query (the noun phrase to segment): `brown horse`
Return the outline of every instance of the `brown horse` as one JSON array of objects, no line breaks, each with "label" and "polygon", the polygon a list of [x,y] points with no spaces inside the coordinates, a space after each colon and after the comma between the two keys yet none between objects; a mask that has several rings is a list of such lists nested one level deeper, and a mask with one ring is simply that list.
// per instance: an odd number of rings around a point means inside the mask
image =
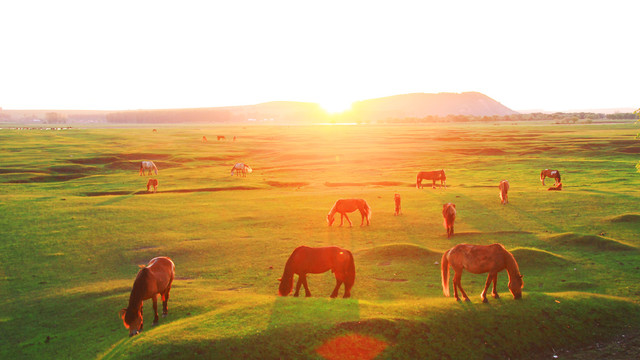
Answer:
[{"label": "brown horse", "polygon": [[394,193],[395,210],[394,215],[396,216],[400,215],[401,207],[401,199],[400,195],[396,193],[395,195]]},{"label": "brown horse", "polygon": [[351,289],[355,280],[355,268],[353,254],[348,250],[333,246],[329,247],[321,247],[315,248],[304,246],[300,246],[293,251],[286,263],[279,287],[279,296],[286,296],[292,291],[294,274],[298,274],[298,280],[296,286],[296,290],[293,296],[298,297],[301,285],[304,285],[306,297],[310,297],[311,293],[308,287],[306,274],[310,273],[315,274],[323,273],[330,270],[334,273],[336,280],[336,286],[331,294],[331,298],[337,297],[339,289],[343,283],[345,284],[344,298],[349,298]]},{"label": "brown horse", "polygon": [[334,221],[334,216],[336,212],[341,214],[341,221],[340,226],[344,225],[343,224],[343,219],[346,218],[351,228],[352,223],[346,214],[354,211],[359,209],[362,219],[361,226],[363,226],[366,218],[367,226],[371,225],[370,224],[371,214],[371,208],[364,199],[338,199],[335,203],[331,209],[327,216],[327,221],[329,226],[333,226],[332,225]]},{"label": "brown horse", "polygon": [[126,328],[129,329],[129,336],[137,335],[143,328],[143,301],[151,298],[153,301],[153,307],[155,315],[152,326],[154,326],[158,323],[157,300],[157,295],[160,294],[163,302],[163,318],[168,314],[168,306],[169,294],[175,274],[175,266],[171,259],[167,257],[156,257],[151,260],[148,265],[142,268],[137,275],[130,295],[128,307],[120,310],[120,315]]},{"label": "brown horse", "polygon": [[508,198],[509,182],[506,180],[502,180],[499,184],[501,204],[505,205],[504,204],[508,203]]},{"label": "brown horse", "polygon": [[156,179],[149,179],[147,185],[147,192],[149,192],[151,187],[153,187],[153,193],[156,193],[158,185],[158,180]]},{"label": "brown horse", "polygon": [[203,144],[204,143],[208,142],[208,138],[207,140],[206,136],[203,136],[202,139]]},{"label": "brown horse", "polygon": [[506,269],[509,277],[508,287],[514,298],[519,299],[522,297],[523,277],[520,273],[518,265],[513,255],[500,244],[484,245],[479,245],[459,244],[448,250],[443,255],[441,261],[441,271],[443,292],[445,296],[450,297],[449,284],[449,267],[453,268],[455,272],[453,280],[455,300],[460,301],[457,290],[459,289],[465,301],[470,301],[467,295],[461,285],[461,277],[463,269],[475,274],[489,273],[485,285],[484,289],[480,296],[483,302],[487,302],[486,293],[492,281],[493,283],[492,297],[499,298],[496,288],[497,276],[498,272]]},{"label": "brown horse", "polygon": [[226,140],[226,138],[227,137],[223,136],[218,135],[217,138],[218,141],[222,139],[222,140]]},{"label": "brown horse", "polygon": [[418,189],[422,188],[422,180],[432,180],[432,188],[435,188],[435,184],[436,180],[440,180],[441,182],[440,186],[446,188],[446,176],[444,170],[440,170],[436,171],[420,172],[417,175],[416,186]]},{"label": "brown horse", "polygon": [[555,180],[556,187],[558,183],[561,182],[561,176],[558,170],[554,170],[546,169],[541,171],[540,178],[542,185],[545,185],[543,180],[547,177],[556,179]]},{"label": "brown horse", "polygon": [[450,238],[454,233],[454,225],[456,214],[456,208],[455,204],[451,203],[443,204],[443,209],[442,213],[444,218],[443,224],[447,231],[447,237]]}]

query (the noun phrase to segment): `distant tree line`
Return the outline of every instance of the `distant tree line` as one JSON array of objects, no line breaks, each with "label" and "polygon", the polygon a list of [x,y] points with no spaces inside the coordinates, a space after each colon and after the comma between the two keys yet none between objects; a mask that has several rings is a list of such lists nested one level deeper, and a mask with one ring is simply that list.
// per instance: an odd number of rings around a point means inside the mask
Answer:
[{"label": "distant tree line", "polygon": [[174,110],[139,110],[110,113],[106,115],[107,122],[112,123],[195,123],[193,122],[221,123],[233,121],[230,111],[225,110],[209,109],[176,109]]},{"label": "distant tree line", "polygon": [[423,117],[391,118],[378,121],[380,123],[420,123],[443,122],[473,122],[520,121],[553,120],[557,123],[562,124],[568,124],[580,122],[585,123],[590,123],[596,120],[602,120],[607,119],[611,120],[636,119],[635,113],[619,113],[611,114],[583,112],[571,113],[556,112],[551,114],[541,113],[516,114],[500,116],[496,115],[492,116],[452,115],[443,116],[431,115]]}]

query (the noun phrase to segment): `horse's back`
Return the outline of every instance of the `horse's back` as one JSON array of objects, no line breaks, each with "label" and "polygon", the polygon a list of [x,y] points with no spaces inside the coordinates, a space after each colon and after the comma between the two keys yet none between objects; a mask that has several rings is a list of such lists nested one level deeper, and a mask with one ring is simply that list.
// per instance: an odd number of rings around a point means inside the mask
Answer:
[{"label": "horse's back", "polygon": [[364,207],[368,203],[363,199],[357,199],[354,198],[350,199],[340,199],[336,201],[335,205],[338,212],[351,212]]},{"label": "horse's back", "polygon": [[326,247],[315,247],[301,246],[296,248],[290,258],[295,273],[323,273],[337,266],[352,257],[351,251],[334,246]]},{"label": "horse's back", "polygon": [[448,258],[450,263],[455,267],[463,268],[472,273],[478,274],[493,271],[500,271],[506,267],[505,256],[506,250],[503,245],[496,243],[489,245],[458,244],[448,251]]},{"label": "horse's back", "polygon": [[157,257],[152,259],[146,267],[150,272],[154,279],[157,285],[157,292],[162,292],[170,285],[174,278],[175,274],[175,265],[171,259],[167,257]]}]

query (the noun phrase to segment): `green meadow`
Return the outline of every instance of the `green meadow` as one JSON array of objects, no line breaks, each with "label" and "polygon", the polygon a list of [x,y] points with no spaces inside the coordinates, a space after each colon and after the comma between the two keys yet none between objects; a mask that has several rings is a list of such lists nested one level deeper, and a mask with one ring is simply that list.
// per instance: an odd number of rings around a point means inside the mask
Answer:
[{"label": "green meadow", "polygon": [[[488,123],[440,124],[417,126],[156,126],[157,132],[142,126],[69,129],[61,131],[0,130],[0,359],[190,359],[194,358],[301,359],[484,359],[575,358],[584,348],[640,335],[640,213],[638,199],[640,147],[634,124],[560,125],[539,122],[534,124]],[[523,300],[515,301],[507,289],[507,272],[498,274],[499,299],[479,300],[487,276],[464,273],[461,281],[472,302],[461,303],[442,295],[439,261],[444,251],[459,243],[488,244],[499,242],[514,254],[524,278]],[[330,272],[309,276],[311,298],[278,297],[278,279],[291,252],[298,246],[342,246],[354,253],[357,275],[351,299],[328,298],[336,282]],[[131,339],[117,312],[126,305],[139,266],[158,256],[170,256],[177,266],[167,315],[153,328],[151,300],[144,303],[145,330]],[[350,214],[354,227],[327,227],[326,215],[337,198],[363,198],[372,206],[372,226],[360,227],[360,214]],[[445,169],[448,187],[415,189],[416,172]],[[442,222],[442,203],[456,203],[455,235],[448,240]],[[547,167],[562,173],[563,191],[547,191],[554,180],[541,184],[538,174]],[[139,161],[152,159],[160,169],[157,176],[138,176]],[[250,164],[254,171],[245,178],[229,175],[235,162]],[[497,183],[510,180],[509,205],[500,205]],[[157,194],[146,193],[146,181],[151,177],[160,180]],[[402,215],[394,216],[395,193],[402,195]]]}]

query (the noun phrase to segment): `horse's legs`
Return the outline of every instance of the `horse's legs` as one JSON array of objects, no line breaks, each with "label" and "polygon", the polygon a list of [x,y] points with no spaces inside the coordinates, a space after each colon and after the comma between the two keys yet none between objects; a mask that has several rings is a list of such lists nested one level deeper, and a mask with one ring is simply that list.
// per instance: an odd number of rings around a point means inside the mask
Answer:
[{"label": "horse's legs", "polygon": [[169,285],[168,289],[167,289],[165,294],[162,295],[163,307],[163,317],[166,317],[168,314],[168,304],[169,296],[171,285]]},{"label": "horse's legs", "polygon": [[[333,298],[337,297],[339,290],[339,289],[343,282],[342,280],[338,279],[338,276],[336,276],[336,285],[332,293],[331,293],[330,297]],[[346,289],[345,292],[345,297],[349,297],[347,295]]]},{"label": "horse's legs", "polygon": [[362,209],[359,209],[359,211],[361,215],[361,226],[364,226],[365,217],[364,212]]},{"label": "horse's legs", "polygon": [[455,273],[453,280],[454,288],[454,294],[457,301],[459,301],[458,292],[457,294],[457,289],[459,289],[461,293],[464,298],[464,301],[470,301],[466,293],[463,289],[461,285],[461,281],[462,269],[460,268],[458,272],[456,269],[454,269]]},{"label": "horse's legs", "polygon": [[301,276],[302,280],[302,284],[304,287],[305,291],[305,295],[306,297],[310,297],[311,295],[307,282],[307,278],[305,273],[304,275]]},{"label": "horse's legs", "polygon": [[494,273],[490,271],[487,277],[484,289],[481,294],[480,296],[481,298],[483,303],[487,303],[488,301],[486,297],[486,293],[488,288],[491,284],[494,279]]},{"label": "horse's legs", "polygon": [[349,218],[345,212],[343,215],[346,219],[348,222],[350,227],[352,227],[352,223],[350,219]]},{"label": "horse's legs", "polygon": [[499,296],[496,288],[497,278],[497,271],[493,276],[493,287],[492,296],[497,299],[499,298]]},{"label": "horse's legs", "polygon": [[436,188],[435,185],[436,180],[434,178],[432,181],[432,188],[435,189]]},{"label": "horse's legs", "polygon": [[298,276],[298,280],[296,284],[296,289],[293,296],[296,297],[300,296],[299,295],[299,292],[300,288],[302,285],[302,280],[304,275],[300,274]]},{"label": "horse's legs", "polygon": [[153,295],[152,299],[153,303],[154,315],[154,319],[152,325],[153,326],[157,325],[159,320],[159,318],[157,308],[157,294],[155,295]]}]

